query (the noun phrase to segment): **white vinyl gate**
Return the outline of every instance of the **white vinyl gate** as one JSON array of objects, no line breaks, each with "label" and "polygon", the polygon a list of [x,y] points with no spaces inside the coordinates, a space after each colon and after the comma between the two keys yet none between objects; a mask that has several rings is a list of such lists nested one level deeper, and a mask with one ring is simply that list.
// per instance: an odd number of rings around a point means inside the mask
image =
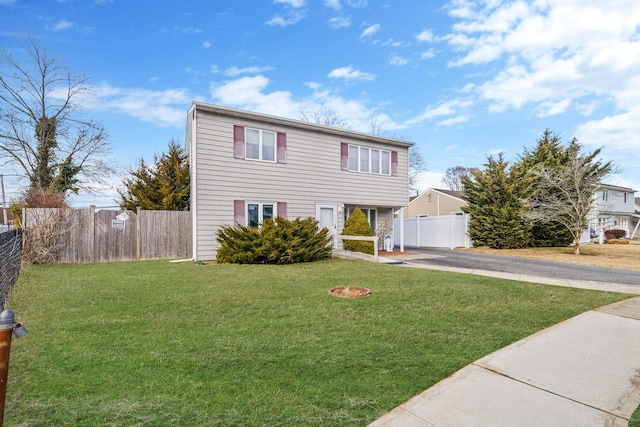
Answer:
[{"label": "white vinyl gate", "polygon": [[468,225],[469,215],[447,215],[440,216],[405,218],[402,227],[400,226],[400,219],[394,219],[394,243],[396,247],[400,246],[401,228],[404,230],[404,245],[408,247],[443,247],[447,248],[464,247],[466,248],[471,247],[471,241],[468,235]]}]

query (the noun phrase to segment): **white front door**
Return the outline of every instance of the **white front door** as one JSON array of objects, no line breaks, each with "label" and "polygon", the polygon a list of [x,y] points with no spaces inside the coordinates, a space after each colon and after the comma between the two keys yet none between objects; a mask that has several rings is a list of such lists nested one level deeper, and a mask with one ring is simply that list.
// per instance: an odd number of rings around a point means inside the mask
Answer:
[{"label": "white front door", "polygon": [[333,204],[317,204],[316,207],[316,218],[319,222],[319,226],[327,228],[334,239],[337,233],[337,205]]}]

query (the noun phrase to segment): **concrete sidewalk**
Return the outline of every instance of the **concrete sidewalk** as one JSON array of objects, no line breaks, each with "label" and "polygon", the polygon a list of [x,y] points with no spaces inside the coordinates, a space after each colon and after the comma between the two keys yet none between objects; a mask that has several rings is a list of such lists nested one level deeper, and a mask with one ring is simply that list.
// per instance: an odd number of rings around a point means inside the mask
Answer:
[{"label": "concrete sidewalk", "polygon": [[529,426],[607,426],[618,427],[627,426],[629,418],[640,403],[640,296],[579,315],[524,339],[476,361],[373,422],[370,427],[396,426],[400,427]]}]

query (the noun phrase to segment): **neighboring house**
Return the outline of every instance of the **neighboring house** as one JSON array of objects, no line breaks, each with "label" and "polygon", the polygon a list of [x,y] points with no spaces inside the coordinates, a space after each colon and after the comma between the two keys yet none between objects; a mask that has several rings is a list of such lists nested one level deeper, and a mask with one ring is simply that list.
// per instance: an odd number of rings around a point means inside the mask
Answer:
[{"label": "neighboring house", "polygon": [[[301,121],[202,103],[194,102],[188,113],[186,142],[191,172],[191,209],[193,216],[193,256],[195,260],[213,260],[219,246],[216,235],[221,226],[237,224],[256,226],[265,219],[280,216],[290,219],[298,217],[313,217],[335,235],[342,231],[345,218],[358,206],[368,217],[374,233],[382,237],[392,231],[393,211],[408,205],[408,150],[413,144],[409,142]],[[341,239],[335,239],[336,247],[341,247]]]},{"label": "neighboring house", "polygon": [[410,218],[420,216],[434,216],[449,215],[453,214],[462,215],[462,207],[468,204],[463,198],[463,192],[441,189],[429,188],[416,197],[412,198],[407,208],[404,212],[404,218]]},{"label": "neighboring house", "polygon": [[636,225],[640,216],[636,213],[635,200],[634,196],[635,190],[630,188],[603,184],[600,189],[596,192],[594,206],[589,219],[589,225],[592,229],[597,231],[609,229],[622,229],[626,231],[626,237],[632,237]]},{"label": "neighboring house", "polygon": [[635,215],[633,227],[633,230],[631,234],[630,238],[636,238],[640,237],[639,231],[640,227],[640,198],[635,198],[635,205],[634,207],[635,211]]}]

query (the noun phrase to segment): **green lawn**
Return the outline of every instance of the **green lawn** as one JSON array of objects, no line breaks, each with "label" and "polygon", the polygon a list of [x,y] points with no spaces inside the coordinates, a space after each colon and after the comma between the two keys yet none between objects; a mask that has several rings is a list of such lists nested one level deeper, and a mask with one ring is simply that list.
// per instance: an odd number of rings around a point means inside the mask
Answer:
[{"label": "green lawn", "polygon": [[[546,327],[590,309],[624,299],[627,295],[522,283],[498,279],[344,260],[285,266],[212,265],[160,262],[137,262],[79,265],[30,266],[23,270],[9,305],[30,332],[26,337],[13,340],[5,417],[6,426],[342,426],[364,425],[476,359]],[[330,288],[343,285],[365,286],[373,290],[370,297],[356,300],[331,297],[327,293]]]}]

